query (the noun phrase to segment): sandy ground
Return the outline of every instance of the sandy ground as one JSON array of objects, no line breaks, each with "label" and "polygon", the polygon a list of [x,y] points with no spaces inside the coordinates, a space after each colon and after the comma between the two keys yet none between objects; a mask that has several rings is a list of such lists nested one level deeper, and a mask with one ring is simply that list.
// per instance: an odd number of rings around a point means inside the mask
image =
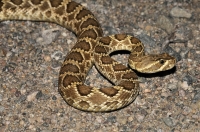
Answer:
[{"label": "sandy ground", "polygon": [[[63,27],[50,23],[22,21],[6,21],[0,23],[0,98],[0,132],[84,132],[138,132],[142,131],[151,132],[200,132],[200,71],[199,67],[200,49],[199,36],[200,22],[200,1],[196,0],[177,0],[171,1],[157,0],[144,0],[140,1],[132,0],[112,0],[108,1],[104,0],[76,0],[93,12],[101,24],[104,31],[105,36],[113,34],[126,33],[136,36],[144,43],[147,53],[159,53],[166,52],[176,57],[177,61],[176,68],[169,71],[151,76],[140,76],[140,93],[134,102],[125,108],[117,111],[106,113],[93,113],[80,111],[66,104],[58,92],[58,77],[60,66],[66,55],[73,46],[76,41],[76,36]],[[96,86],[101,87],[110,85],[93,67],[87,78],[86,83],[92,86]],[[126,60],[127,55],[115,55],[114,58],[120,61]]]}]

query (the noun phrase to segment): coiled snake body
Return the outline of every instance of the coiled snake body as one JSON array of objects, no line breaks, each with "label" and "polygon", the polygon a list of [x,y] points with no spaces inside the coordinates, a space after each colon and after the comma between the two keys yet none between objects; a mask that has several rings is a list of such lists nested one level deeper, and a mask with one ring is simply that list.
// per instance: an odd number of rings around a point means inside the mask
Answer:
[{"label": "coiled snake body", "polygon": [[[66,102],[70,105],[78,109],[86,111],[112,111],[124,107],[132,102],[138,94],[138,80],[136,75],[132,70],[112,59],[109,54],[117,50],[127,50],[131,52],[129,59],[129,66],[134,69],[138,70],[140,72],[151,73],[171,69],[175,64],[175,58],[165,53],[157,55],[145,55],[143,44],[137,38],[122,34],[114,35],[106,37],[102,37],[102,30],[98,22],[91,12],[79,4],[70,0],[0,0],[0,21],[7,20],[20,20],[41,21],[54,22],[70,30],[75,33],[78,39],[76,44],[68,54],[63,63],[60,71],[59,80],[59,91]],[[108,88],[98,88],[85,85],[84,82],[88,72],[93,64],[94,64],[103,75],[116,85]]]}]

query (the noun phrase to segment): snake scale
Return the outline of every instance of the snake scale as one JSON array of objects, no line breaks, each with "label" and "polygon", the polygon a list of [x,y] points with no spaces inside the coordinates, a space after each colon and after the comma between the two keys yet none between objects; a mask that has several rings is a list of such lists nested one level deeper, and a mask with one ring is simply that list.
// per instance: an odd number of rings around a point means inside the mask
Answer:
[{"label": "snake scale", "polygon": [[[85,111],[90,111],[99,112],[116,110],[124,107],[131,103],[136,97],[139,91],[139,83],[138,78],[133,69],[135,69],[140,72],[151,73],[162,71],[170,69],[175,66],[176,61],[175,58],[166,53],[155,55],[145,55],[144,51],[144,47],[140,40],[132,36],[123,34],[119,34],[103,37],[103,32],[97,20],[91,12],[81,5],[71,0],[0,0],[0,21],[9,20],[22,20],[39,21],[52,22],[62,26],[75,33],[77,37],[77,41],[75,45],[67,55],[61,67],[59,77],[59,91],[65,101],[70,105],[78,109]],[[101,88],[92,87],[84,84],[86,76],[93,65],[108,79],[115,84],[113,87]],[[129,65],[132,69],[131,69],[110,58],[110,53],[120,50],[130,50]]]}]

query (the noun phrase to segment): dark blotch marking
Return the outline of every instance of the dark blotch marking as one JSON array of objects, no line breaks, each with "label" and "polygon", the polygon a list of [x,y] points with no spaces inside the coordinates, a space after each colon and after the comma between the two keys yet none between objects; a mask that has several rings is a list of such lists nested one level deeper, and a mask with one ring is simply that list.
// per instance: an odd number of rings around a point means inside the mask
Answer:
[{"label": "dark blotch marking", "polygon": [[88,29],[90,30],[87,30],[80,35],[79,38],[79,39],[82,38],[88,37],[94,39],[96,39],[98,35],[96,33],[93,29]]},{"label": "dark blotch marking", "polygon": [[102,63],[105,64],[112,64],[113,63],[113,59],[109,56],[103,56],[101,59]]},{"label": "dark blotch marking", "polygon": [[75,65],[71,64],[68,64],[64,65],[62,68],[61,66],[60,74],[64,74],[62,73],[69,71],[75,73],[79,73],[79,68]]},{"label": "dark blotch marking", "polygon": [[67,99],[66,101],[69,105],[73,106],[74,100],[70,99]]},{"label": "dark blotch marking", "polygon": [[82,57],[81,53],[77,52],[73,52],[71,53],[67,56],[66,60],[68,60],[68,59],[76,61],[81,62],[83,61],[83,57]]},{"label": "dark blotch marking", "polygon": [[90,95],[90,93],[92,89],[93,88],[88,86],[82,85],[78,85],[77,89],[79,94],[82,96],[87,96],[89,93]]},{"label": "dark blotch marking", "polygon": [[130,91],[135,88],[136,83],[134,83],[130,81],[124,81],[122,82],[118,85],[125,88],[123,89],[125,89]]},{"label": "dark blotch marking", "polygon": [[59,15],[63,15],[65,13],[64,10],[65,8],[62,6],[58,8],[55,10],[55,13]]},{"label": "dark blotch marking", "polygon": [[24,2],[21,0],[10,0],[11,2],[17,5],[20,5]]},{"label": "dark blotch marking", "polygon": [[70,85],[72,84],[70,83],[76,82],[80,82],[79,78],[78,78],[75,76],[70,75],[66,75],[63,80],[63,86],[66,87]]},{"label": "dark blotch marking", "polygon": [[117,64],[113,66],[114,70],[117,71],[124,71],[128,69],[127,67],[121,64]]},{"label": "dark blotch marking", "polygon": [[52,13],[51,15],[51,11],[49,11],[45,12],[45,13],[47,17],[51,17]]},{"label": "dark blotch marking", "polygon": [[63,0],[49,0],[51,4],[52,7],[57,7],[62,4]]},{"label": "dark blotch marking", "polygon": [[80,10],[81,11],[77,14],[76,19],[79,20],[86,16],[87,16],[92,13],[88,10],[83,8],[84,9]]},{"label": "dark blotch marking", "polygon": [[32,6],[29,2],[25,1],[25,3],[24,3],[22,8],[26,8],[26,9],[31,7]]},{"label": "dark blotch marking", "polygon": [[125,39],[127,36],[128,35],[122,34],[117,34],[116,33],[115,38],[120,41]]},{"label": "dark blotch marking", "polygon": [[125,74],[122,76],[122,79],[137,79],[137,75],[133,72]]},{"label": "dark blotch marking", "polygon": [[100,26],[96,29],[96,31],[98,36],[102,36],[103,34],[103,32]]},{"label": "dark blotch marking", "polygon": [[85,60],[92,60],[91,57],[91,53],[85,53],[84,56]]},{"label": "dark blotch marking", "polygon": [[90,108],[88,107],[91,105],[88,105],[90,104],[85,101],[81,101],[80,103],[79,101],[79,106],[83,108],[84,109]]},{"label": "dark blotch marking", "polygon": [[119,91],[113,88],[102,88],[99,90],[108,96],[112,97],[116,95],[118,92]]},{"label": "dark blotch marking", "polygon": [[[79,31],[82,31],[80,29],[81,21],[74,23],[74,27]],[[74,18],[74,14],[70,14],[72,15],[69,15],[68,19],[69,17],[69,20],[72,20],[73,22]]]},{"label": "dark blotch marking", "polygon": [[96,46],[95,48],[95,52],[98,53],[107,53],[106,49],[105,48],[105,47],[100,46]]},{"label": "dark blotch marking", "polygon": [[40,0],[31,0],[31,4],[32,3],[35,5],[41,4],[42,1]]},{"label": "dark blotch marking", "polygon": [[138,46],[134,49],[134,51],[141,52],[144,48],[143,49],[142,45]]},{"label": "dark blotch marking", "polygon": [[79,42],[74,46],[75,50],[76,48],[81,49],[85,51],[89,51],[90,50],[90,46],[89,42],[87,42],[84,40]]},{"label": "dark blotch marking", "polygon": [[46,11],[45,10],[49,9],[49,4],[46,2],[44,2],[40,7],[41,12],[42,11]]},{"label": "dark blotch marking", "polygon": [[41,10],[44,11],[50,8],[48,3],[46,2],[44,2],[40,7]]},{"label": "dark blotch marking", "polygon": [[14,12],[16,12],[16,7],[9,3],[6,3],[4,6],[5,8],[13,11]]},{"label": "dark blotch marking", "polygon": [[134,44],[136,44],[141,42],[138,38],[132,37],[131,36],[130,41]]},{"label": "dark blotch marking", "polygon": [[82,29],[88,27],[90,25],[97,27],[99,27],[99,24],[95,19],[89,18],[87,20],[82,23],[80,28]]},{"label": "dark blotch marking", "polygon": [[35,7],[32,11],[32,15],[33,14],[39,10],[36,8]]},{"label": "dark blotch marking", "polygon": [[106,45],[109,45],[111,41],[111,38],[107,36],[108,37],[103,37],[98,41]]},{"label": "dark blotch marking", "polygon": [[4,4],[1,0],[0,2],[0,11],[2,11],[2,8]]},{"label": "dark blotch marking", "polygon": [[67,13],[73,12],[76,8],[77,7],[81,4],[79,4],[77,3],[72,1],[73,2],[69,2],[67,5],[67,11],[66,9]]}]

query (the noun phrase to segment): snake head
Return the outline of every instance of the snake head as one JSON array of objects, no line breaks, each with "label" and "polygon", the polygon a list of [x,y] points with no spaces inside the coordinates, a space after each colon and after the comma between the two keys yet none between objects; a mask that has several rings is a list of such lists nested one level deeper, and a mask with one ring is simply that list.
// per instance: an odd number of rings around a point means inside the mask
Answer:
[{"label": "snake head", "polygon": [[151,55],[153,54],[140,56],[135,57],[137,56],[131,54],[129,58],[129,66],[133,69],[137,70],[138,72],[145,73],[154,73],[162,71],[165,71],[170,69],[174,67],[176,63],[176,59],[172,56],[168,55],[170,54],[164,53],[163,54]]}]

